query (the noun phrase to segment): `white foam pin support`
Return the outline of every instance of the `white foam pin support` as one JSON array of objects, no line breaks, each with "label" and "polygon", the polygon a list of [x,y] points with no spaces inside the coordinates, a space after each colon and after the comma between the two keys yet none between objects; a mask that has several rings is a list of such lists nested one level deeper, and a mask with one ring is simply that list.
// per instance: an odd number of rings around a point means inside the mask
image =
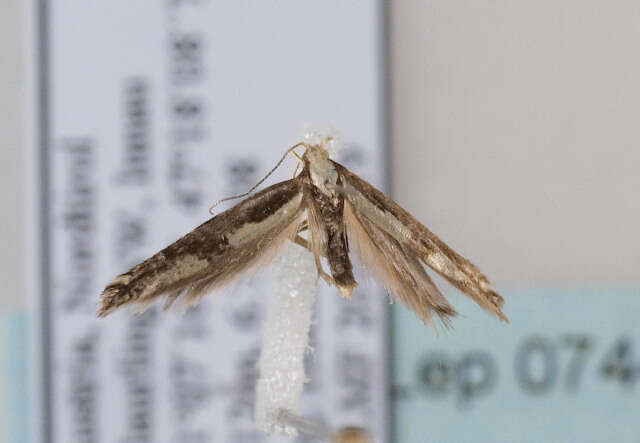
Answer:
[{"label": "white foam pin support", "polygon": [[300,398],[306,378],[304,368],[304,353],[308,346],[308,338],[312,317],[315,290],[317,281],[316,270],[312,254],[298,245],[291,243],[279,261],[278,287],[267,303],[267,317],[264,333],[260,361],[260,375],[257,383],[255,415],[258,428],[267,433],[278,433],[288,435],[297,435],[296,428],[280,420],[282,409],[297,414],[299,410]]},{"label": "white foam pin support", "polygon": [[[304,364],[304,353],[310,348],[308,343],[317,281],[317,271],[312,253],[298,245],[291,243],[276,264],[279,268],[277,291],[269,299],[267,306],[267,315],[259,364],[260,373],[256,388],[255,416],[257,428],[267,433],[275,433],[293,436],[297,435],[299,430],[305,432],[298,424],[307,423],[306,419],[293,420],[289,417],[298,417],[300,413],[300,399],[306,379]],[[333,137],[325,146],[333,156],[341,146],[341,138],[336,131],[327,126],[309,125],[303,127],[298,140],[317,145],[327,137]]]}]

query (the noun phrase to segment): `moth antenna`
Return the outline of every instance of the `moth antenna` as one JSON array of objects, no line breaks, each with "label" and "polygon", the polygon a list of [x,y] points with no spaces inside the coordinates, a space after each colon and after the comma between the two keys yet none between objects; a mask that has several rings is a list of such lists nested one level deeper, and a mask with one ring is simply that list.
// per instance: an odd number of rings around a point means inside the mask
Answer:
[{"label": "moth antenna", "polygon": [[285,159],[288,154],[292,152],[299,161],[302,161],[302,158],[296,153],[295,153],[294,149],[300,146],[303,146],[307,149],[311,148],[309,144],[305,142],[301,142],[294,145],[287,150],[282,157],[272,169],[260,180],[250,189],[245,193],[225,198],[218,201],[212,205],[209,209],[209,213],[213,216],[213,209],[221,203],[227,201],[247,196],[250,194],[268,178],[282,163]]},{"label": "moth antenna", "polygon": [[297,158],[298,162],[296,165],[296,166],[293,173],[293,179],[296,176],[299,166],[304,163],[303,159],[294,151],[292,151],[292,154]]},{"label": "moth antenna", "polygon": [[[300,161],[298,162],[303,162],[302,156],[301,158],[295,151],[292,151],[290,150],[294,148],[303,143],[298,143],[300,144],[296,145],[289,150],[288,152],[291,151],[291,153]],[[305,142],[304,145],[307,149],[309,147]]]}]

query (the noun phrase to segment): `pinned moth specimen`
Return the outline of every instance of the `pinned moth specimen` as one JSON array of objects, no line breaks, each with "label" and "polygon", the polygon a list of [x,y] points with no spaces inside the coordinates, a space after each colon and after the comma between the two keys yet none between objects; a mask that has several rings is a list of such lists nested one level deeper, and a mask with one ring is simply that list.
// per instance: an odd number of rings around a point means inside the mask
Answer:
[{"label": "pinned moth specimen", "polygon": [[[506,321],[506,317],[501,310],[504,299],[492,289],[488,280],[473,264],[453,250],[389,197],[329,157],[325,140],[318,144],[300,143],[290,148],[272,171],[244,196],[261,184],[282,162],[288,153],[293,152],[303,166],[301,172],[293,178],[268,187],[252,195],[233,207],[215,216],[161,251],[114,279],[103,291],[98,316],[103,317],[123,306],[135,304],[145,306],[161,296],[167,296],[166,309],[179,297],[187,304],[230,283],[249,270],[270,262],[287,243],[293,241],[313,253],[319,277],[336,287],[341,297],[350,298],[357,283],[354,277],[349,253],[353,250],[359,257],[360,261],[385,288],[425,323],[431,322],[435,316],[446,326],[456,312],[430,278],[423,265],[428,266],[486,310]],[[322,258],[326,259],[330,273],[323,271]],[[294,150],[300,147],[306,148],[300,157]],[[299,234],[305,230],[309,231],[308,240]]]}]

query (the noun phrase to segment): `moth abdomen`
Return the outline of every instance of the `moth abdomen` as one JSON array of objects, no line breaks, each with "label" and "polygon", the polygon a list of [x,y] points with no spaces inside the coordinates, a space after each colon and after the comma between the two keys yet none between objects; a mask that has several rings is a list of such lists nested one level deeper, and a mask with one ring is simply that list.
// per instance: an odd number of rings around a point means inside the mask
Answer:
[{"label": "moth abdomen", "polygon": [[348,244],[346,238],[346,234],[343,224],[336,226],[327,226],[327,256],[332,276],[342,297],[350,297],[352,291],[357,285],[353,272],[353,267],[349,257]]}]

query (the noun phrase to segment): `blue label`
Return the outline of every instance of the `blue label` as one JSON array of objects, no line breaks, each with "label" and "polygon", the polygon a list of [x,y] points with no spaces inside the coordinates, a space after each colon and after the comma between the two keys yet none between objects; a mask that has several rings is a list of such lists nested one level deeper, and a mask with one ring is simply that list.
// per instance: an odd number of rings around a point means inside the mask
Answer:
[{"label": "blue label", "polygon": [[29,439],[28,419],[30,398],[28,378],[29,370],[28,364],[29,352],[29,319],[26,313],[14,313],[10,314],[3,314],[0,318],[0,418],[0,443],[27,443]]},{"label": "blue label", "polygon": [[450,298],[461,314],[453,321],[453,330],[436,333],[399,305],[394,307],[393,387],[395,442],[526,442],[559,441],[568,442],[639,441],[638,418],[640,402],[640,290],[596,290],[525,291],[505,293],[505,311],[511,324],[505,324],[490,316],[460,295],[450,294]]}]

